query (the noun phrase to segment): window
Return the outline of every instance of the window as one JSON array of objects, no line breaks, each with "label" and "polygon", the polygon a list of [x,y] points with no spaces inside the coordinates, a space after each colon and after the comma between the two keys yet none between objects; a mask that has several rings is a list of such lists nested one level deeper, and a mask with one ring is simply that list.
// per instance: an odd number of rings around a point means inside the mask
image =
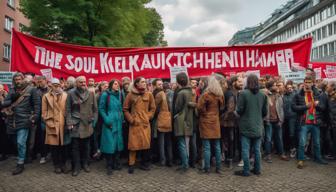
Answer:
[{"label": "window", "polygon": [[13,25],[14,21],[13,19],[7,16],[5,16],[5,30],[9,32],[13,31],[12,30]]},{"label": "window", "polygon": [[322,55],[322,46],[319,46],[318,49],[318,58],[324,57]]},{"label": "window", "polygon": [[3,46],[3,57],[5,60],[9,60],[10,58],[10,45],[5,43]]},{"label": "window", "polygon": [[321,29],[318,29],[317,32],[317,40],[321,40]]},{"label": "window", "polygon": [[7,5],[12,8],[15,8],[15,1],[13,0],[7,0]]},{"label": "window", "polygon": [[335,44],[334,43],[336,42],[333,42],[329,43],[329,55],[334,55],[335,53]]},{"label": "window", "polygon": [[328,56],[328,47],[326,43],[324,46],[323,44],[323,53],[324,51],[323,56],[323,57]]},{"label": "window", "polygon": [[329,24],[328,27],[328,36],[330,36],[334,33],[332,31],[333,27],[332,29],[332,24]]},{"label": "window", "polygon": [[326,38],[327,37],[327,33],[326,26],[325,26],[323,27],[322,28],[322,38]]},{"label": "window", "polygon": [[26,26],[21,23],[19,23],[19,29],[22,33],[23,30]]}]

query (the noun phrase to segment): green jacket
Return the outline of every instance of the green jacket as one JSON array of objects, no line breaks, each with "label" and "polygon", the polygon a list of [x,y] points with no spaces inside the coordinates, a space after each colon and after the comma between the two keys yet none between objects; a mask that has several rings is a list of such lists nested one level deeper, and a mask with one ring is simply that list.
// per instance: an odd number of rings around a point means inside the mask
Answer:
[{"label": "green jacket", "polygon": [[254,94],[249,90],[244,90],[239,96],[238,100],[237,109],[237,113],[240,115],[239,124],[240,131],[242,135],[251,138],[257,138],[262,136],[264,127],[263,120],[263,118],[267,115],[268,111],[268,105],[267,98],[265,94],[259,91],[258,93]]},{"label": "green jacket", "polygon": [[193,132],[193,117],[194,107],[190,105],[190,102],[192,102],[192,89],[189,87],[184,87],[176,91],[176,100],[172,103],[174,103],[173,123],[174,127],[174,132],[175,136],[192,136]]}]

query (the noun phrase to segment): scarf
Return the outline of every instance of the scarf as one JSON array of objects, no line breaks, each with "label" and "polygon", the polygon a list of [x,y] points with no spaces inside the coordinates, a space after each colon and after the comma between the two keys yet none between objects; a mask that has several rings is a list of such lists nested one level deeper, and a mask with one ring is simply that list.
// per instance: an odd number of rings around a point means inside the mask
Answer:
[{"label": "scarf", "polygon": [[136,89],[139,93],[140,95],[141,93],[141,95],[145,93],[146,89],[145,88],[141,88],[135,87]]},{"label": "scarf", "polygon": [[317,123],[316,118],[316,109],[314,105],[315,101],[314,103],[314,98],[313,91],[307,91],[303,94],[305,94],[305,102],[307,106],[310,103],[312,103],[311,107],[307,110],[304,116],[305,120],[305,123],[308,124],[315,124]]}]

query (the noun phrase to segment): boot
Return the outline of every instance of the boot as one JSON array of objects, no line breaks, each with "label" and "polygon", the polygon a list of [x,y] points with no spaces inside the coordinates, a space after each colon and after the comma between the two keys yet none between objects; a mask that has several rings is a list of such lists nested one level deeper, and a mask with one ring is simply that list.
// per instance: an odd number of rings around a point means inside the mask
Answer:
[{"label": "boot", "polygon": [[134,172],[134,165],[129,165],[128,173],[131,174],[135,173]]},{"label": "boot", "polygon": [[84,164],[83,166],[83,170],[87,173],[91,172],[90,171],[90,169],[88,165],[88,164]]},{"label": "boot", "polygon": [[7,155],[6,154],[2,154],[0,158],[0,161],[3,161],[8,159]]},{"label": "boot", "polygon": [[68,174],[71,170],[70,171],[71,164],[70,166],[70,161],[68,161],[63,165],[62,165],[61,169],[64,174]]},{"label": "boot", "polygon": [[78,170],[80,169],[74,169],[72,173],[72,176],[76,177],[77,176],[78,176],[80,171]]},{"label": "boot", "polygon": [[21,174],[24,170],[24,164],[17,164],[16,168],[15,169],[12,173],[12,175],[16,175]]},{"label": "boot", "polygon": [[228,159],[228,164],[227,165],[229,169],[233,169],[232,159]]},{"label": "boot", "polygon": [[113,170],[111,166],[108,166],[107,169],[107,175],[109,176],[113,174]]}]

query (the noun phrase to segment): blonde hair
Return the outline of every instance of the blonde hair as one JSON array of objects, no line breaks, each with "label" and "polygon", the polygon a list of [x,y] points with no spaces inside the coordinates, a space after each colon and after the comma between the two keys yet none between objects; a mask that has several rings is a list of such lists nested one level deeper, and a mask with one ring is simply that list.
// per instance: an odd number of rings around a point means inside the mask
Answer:
[{"label": "blonde hair", "polygon": [[212,93],[217,96],[223,96],[223,91],[219,82],[216,78],[216,77],[212,75],[208,79],[208,86],[206,90],[207,91]]}]

